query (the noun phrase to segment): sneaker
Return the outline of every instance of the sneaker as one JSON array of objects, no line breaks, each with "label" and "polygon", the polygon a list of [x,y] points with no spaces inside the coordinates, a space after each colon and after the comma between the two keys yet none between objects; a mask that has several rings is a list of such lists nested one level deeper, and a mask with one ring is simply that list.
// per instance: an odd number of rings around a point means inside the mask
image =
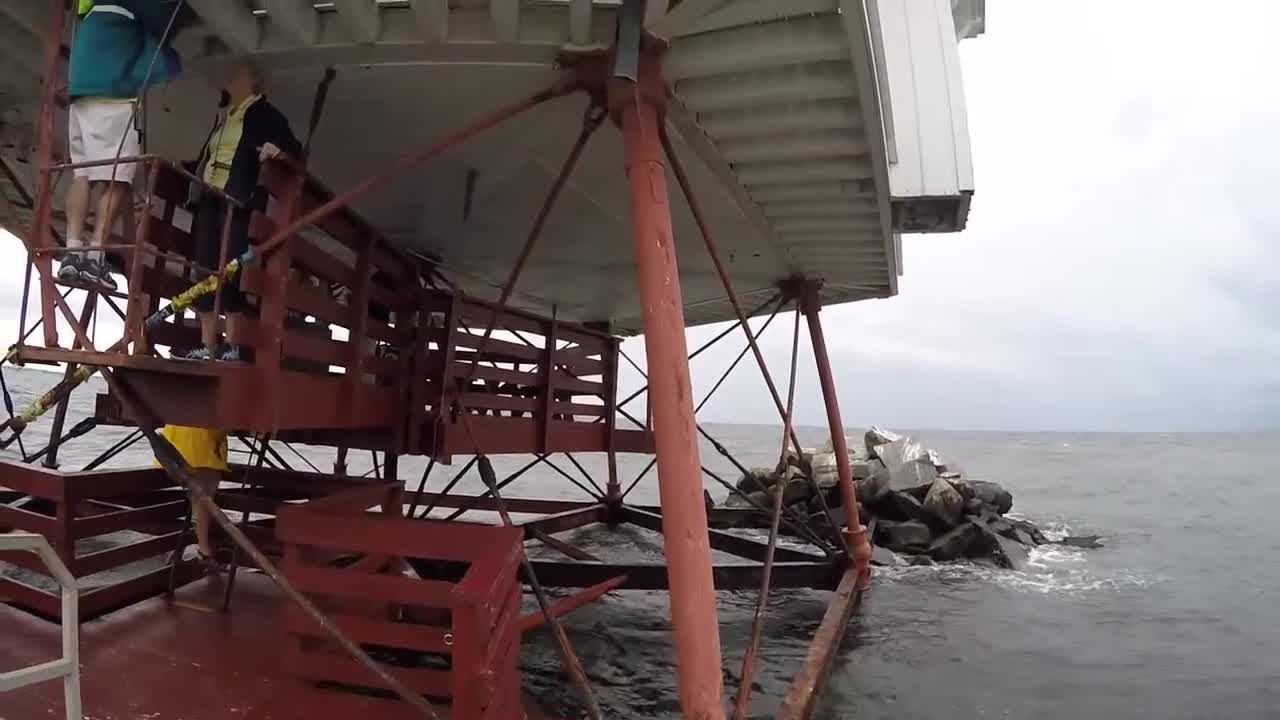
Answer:
[{"label": "sneaker", "polygon": [[241,361],[241,353],[238,345],[228,344],[222,350],[218,357],[219,361],[236,362]]},{"label": "sneaker", "polygon": [[95,260],[85,260],[80,266],[80,279],[84,282],[92,285],[96,285],[101,289],[110,292],[118,291],[118,285],[105,265]]},{"label": "sneaker", "polygon": [[227,564],[212,556],[205,555],[203,551],[197,550],[196,558],[196,562],[203,566],[207,575],[212,576],[218,576],[226,572],[228,568]]},{"label": "sneaker", "polygon": [[76,282],[80,280],[81,264],[81,259],[78,253],[66,253],[62,259],[57,276],[58,280],[65,282]]},{"label": "sneaker", "polygon": [[213,355],[209,348],[202,345],[197,347],[181,356],[181,359],[200,361],[208,361],[212,359]]}]

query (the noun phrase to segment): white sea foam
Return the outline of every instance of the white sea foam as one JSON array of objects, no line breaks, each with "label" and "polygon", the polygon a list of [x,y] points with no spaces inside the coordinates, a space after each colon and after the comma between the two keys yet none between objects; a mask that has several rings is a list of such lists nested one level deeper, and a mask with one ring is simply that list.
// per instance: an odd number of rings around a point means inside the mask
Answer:
[{"label": "white sea foam", "polygon": [[1015,591],[1060,596],[1077,596],[1100,592],[1147,587],[1158,582],[1157,578],[1126,571],[1099,571],[1090,565],[1087,550],[1061,545],[1044,545],[1030,549],[1027,563],[1021,570],[1015,571],[966,562],[946,563],[930,566],[881,567],[876,569],[876,578],[887,581],[916,580],[931,576],[943,581],[976,580],[987,582]]}]

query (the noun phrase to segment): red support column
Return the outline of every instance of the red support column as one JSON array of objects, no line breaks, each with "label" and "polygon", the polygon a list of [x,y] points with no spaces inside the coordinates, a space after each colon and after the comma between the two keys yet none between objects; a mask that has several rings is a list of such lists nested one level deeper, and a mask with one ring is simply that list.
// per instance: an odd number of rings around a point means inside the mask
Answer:
[{"label": "red support column", "polygon": [[819,314],[821,305],[818,294],[820,283],[807,283],[803,289],[802,308],[808,322],[815,359],[825,403],[833,450],[836,457],[839,485],[846,516],[845,545],[850,549],[852,561],[858,572],[857,591],[869,588],[871,548],[866,535],[866,528],[860,523],[845,434]]},{"label": "red support column", "polygon": [[[31,224],[26,240],[27,251],[54,247],[51,225],[53,203],[52,168],[54,158],[53,144],[55,140],[54,112],[59,84],[63,75],[59,72],[62,42],[66,17],[66,3],[61,0],[48,0],[49,14],[45,40],[44,63],[40,108],[36,124],[36,172],[37,186]],[[46,347],[58,347],[55,306],[57,294],[50,255],[46,253],[35,257],[34,261],[40,271],[39,279],[42,311],[44,343]]]},{"label": "red support column", "polygon": [[681,705],[684,719],[722,720],[722,663],[706,513],[703,497],[697,436],[695,429],[684,320],[660,132],[665,99],[659,56],[643,55],[639,86],[624,80],[610,79],[608,105],[623,131],[626,171],[630,188],[634,247],[650,382],[664,542],[670,588],[671,613]]}]

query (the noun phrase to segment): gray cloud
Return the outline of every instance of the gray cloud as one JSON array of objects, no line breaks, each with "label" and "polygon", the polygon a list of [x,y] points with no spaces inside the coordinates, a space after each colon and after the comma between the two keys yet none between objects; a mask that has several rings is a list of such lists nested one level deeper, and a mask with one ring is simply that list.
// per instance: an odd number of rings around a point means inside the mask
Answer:
[{"label": "gray cloud", "polygon": [[[1206,14],[1194,3],[1073,3],[990,2],[987,35],[961,45],[978,187],[967,232],[951,236],[910,236],[904,239],[905,271],[897,298],[828,309],[823,313],[846,421],[920,427],[1115,430],[1224,430],[1280,427],[1280,251],[1275,239],[1280,217],[1274,194],[1280,103],[1272,28],[1280,26],[1280,4],[1235,1]],[[708,419],[769,421],[775,416],[757,378],[728,383],[707,409]],[[822,424],[822,408],[811,373],[802,380],[801,421]],[[767,343],[774,374],[785,375],[787,331],[771,330]],[[715,375],[698,367],[694,384],[709,385]],[[691,346],[714,331],[694,331]],[[745,361],[739,374],[756,372]]]}]

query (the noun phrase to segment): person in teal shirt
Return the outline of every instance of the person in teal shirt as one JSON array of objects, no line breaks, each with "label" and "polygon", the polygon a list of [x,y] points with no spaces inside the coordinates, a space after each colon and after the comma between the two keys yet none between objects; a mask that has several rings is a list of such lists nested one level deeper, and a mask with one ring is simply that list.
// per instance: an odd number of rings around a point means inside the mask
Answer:
[{"label": "person in teal shirt", "polygon": [[[126,205],[137,164],[111,161],[141,154],[141,142],[137,114],[137,102],[146,86],[167,82],[180,74],[180,58],[167,43],[166,30],[179,6],[178,0],[122,0],[87,2],[81,0],[76,9],[81,13],[71,51],[68,78],[69,111],[68,116],[69,155],[72,163],[102,162],[106,164],[75,169],[67,197],[67,247],[58,275],[63,282],[79,281],[111,290],[117,289],[101,251],[120,208]],[[96,191],[99,195],[93,238],[87,245],[83,237],[90,201]]]}]

